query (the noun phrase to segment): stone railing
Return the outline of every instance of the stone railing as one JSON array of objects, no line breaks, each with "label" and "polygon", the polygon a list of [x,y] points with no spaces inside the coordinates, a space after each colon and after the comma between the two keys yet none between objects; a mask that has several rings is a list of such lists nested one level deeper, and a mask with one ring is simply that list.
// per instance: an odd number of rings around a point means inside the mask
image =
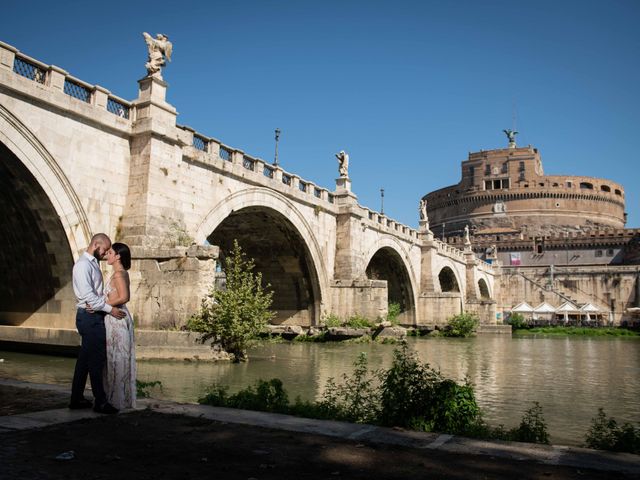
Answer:
[{"label": "stone railing", "polygon": [[375,211],[360,205],[358,206],[364,211],[363,220],[370,228],[401,237],[409,241],[416,241],[418,238],[418,231],[386,216],[382,213]]},{"label": "stone railing", "polygon": [[[223,143],[219,140],[199,133],[187,126],[179,125],[178,128],[181,132],[182,141],[186,146],[184,152],[187,157],[216,168],[227,171],[236,176],[245,178],[268,187],[274,188],[284,193],[315,202],[334,204],[334,194],[327,189],[287,171],[264,160],[247,154],[241,150],[234,148]],[[226,164],[235,168],[230,169],[224,166]],[[328,204],[326,208],[332,208]]]},{"label": "stone railing", "polygon": [[79,101],[107,111],[123,119],[130,119],[132,110],[130,102],[114,95],[106,89],[97,85],[92,85],[72,76],[64,70],[54,65],[47,65],[20,52],[10,45],[0,42],[0,69],[10,70],[17,75],[65,94]]},{"label": "stone railing", "polygon": [[438,253],[442,254],[442,255],[451,257],[459,260],[466,263],[465,257],[463,251],[439,240],[434,238],[434,240]]}]

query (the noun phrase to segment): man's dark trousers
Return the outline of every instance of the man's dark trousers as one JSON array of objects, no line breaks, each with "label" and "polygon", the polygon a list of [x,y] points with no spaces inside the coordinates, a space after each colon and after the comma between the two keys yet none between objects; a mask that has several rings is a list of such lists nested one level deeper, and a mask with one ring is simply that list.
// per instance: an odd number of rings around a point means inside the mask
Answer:
[{"label": "man's dark trousers", "polygon": [[96,407],[104,405],[107,401],[103,383],[103,369],[106,362],[106,337],[104,321],[105,312],[88,313],[85,309],[78,308],[76,318],[76,326],[82,340],[80,352],[76,363],[72,385],[71,403],[82,401],[87,378],[89,376]]}]

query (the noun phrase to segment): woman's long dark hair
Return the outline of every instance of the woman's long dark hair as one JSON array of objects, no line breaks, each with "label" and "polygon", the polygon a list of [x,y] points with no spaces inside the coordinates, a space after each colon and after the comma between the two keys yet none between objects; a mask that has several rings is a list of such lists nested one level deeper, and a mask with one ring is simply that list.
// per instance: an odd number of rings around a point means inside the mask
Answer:
[{"label": "woman's long dark hair", "polygon": [[116,254],[120,255],[120,260],[125,270],[129,270],[131,266],[131,255],[129,247],[126,244],[117,242],[112,244],[112,248]]}]

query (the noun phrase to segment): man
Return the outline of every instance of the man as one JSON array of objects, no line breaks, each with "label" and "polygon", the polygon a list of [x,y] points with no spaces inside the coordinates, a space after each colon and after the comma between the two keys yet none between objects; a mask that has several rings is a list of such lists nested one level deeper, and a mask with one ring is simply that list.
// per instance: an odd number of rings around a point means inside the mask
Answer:
[{"label": "man", "polygon": [[[103,295],[103,280],[99,262],[111,247],[111,241],[108,236],[103,233],[98,233],[92,237],[91,242],[86,251],[80,257],[73,267],[72,279],[74,292],[78,301],[77,305],[76,326],[82,340],[80,352],[76,363],[73,380],[71,398],[69,409],[93,408],[97,413],[114,414],[119,411],[108,403],[103,384],[103,369],[106,362],[106,338],[104,322],[104,318],[107,313],[117,318],[123,318],[126,314],[116,307],[107,304]],[[87,376],[89,376],[94,399],[94,404],[89,400],[84,398],[84,392]]]}]

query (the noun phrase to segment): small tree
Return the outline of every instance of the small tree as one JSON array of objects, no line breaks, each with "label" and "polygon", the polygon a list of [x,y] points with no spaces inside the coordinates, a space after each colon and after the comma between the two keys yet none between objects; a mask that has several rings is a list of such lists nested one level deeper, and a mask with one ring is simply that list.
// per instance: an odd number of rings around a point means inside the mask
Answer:
[{"label": "small tree", "polygon": [[450,337],[467,337],[473,334],[473,333],[479,324],[479,320],[476,314],[472,313],[464,312],[450,318],[444,331],[444,335]]},{"label": "small tree", "polygon": [[235,239],[233,249],[225,261],[226,289],[218,290],[213,287],[202,301],[200,311],[190,319],[187,326],[190,330],[202,332],[201,341],[212,339],[223,347],[222,348],[233,356],[234,362],[238,362],[247,360],[246,351],[249,342],[257,337],[274,315],[269,309],[272,303],[273,292],[265,290],[271,286],[262,287],[262,274],[253,272],[255,265],[253,259],[247,260],[238,243]]}]

